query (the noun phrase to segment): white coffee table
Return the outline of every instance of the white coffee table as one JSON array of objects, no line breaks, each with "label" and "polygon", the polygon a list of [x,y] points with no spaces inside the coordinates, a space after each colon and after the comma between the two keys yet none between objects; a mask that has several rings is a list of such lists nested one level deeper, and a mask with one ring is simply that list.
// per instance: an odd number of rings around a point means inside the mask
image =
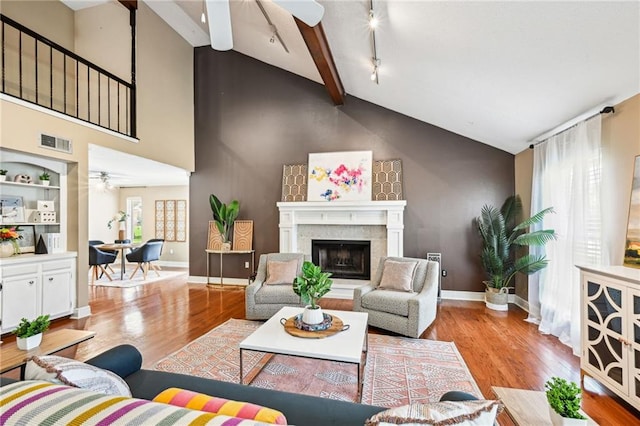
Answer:
[{"label": "white coffee table", "polygon": [[367,335],[368,327],[367,323],[368,317],[367,313],[344,311],[322,310],[326,313],[336,316],[342,320],[349,328],[329,337],[318,339],[295,337],[286,332],[280,321],[294,316],[302,312],[304,308],[284,307],[243,341],[239,344],[240,352],[240,383],[243,384],[243,350],[249,350],[267,353],[289,355],[331,361],[335,361],[356,364],[358,369],[357,375],[358,399],[362,398],[363,369],[366,362],[366,354],[368,342]]}]

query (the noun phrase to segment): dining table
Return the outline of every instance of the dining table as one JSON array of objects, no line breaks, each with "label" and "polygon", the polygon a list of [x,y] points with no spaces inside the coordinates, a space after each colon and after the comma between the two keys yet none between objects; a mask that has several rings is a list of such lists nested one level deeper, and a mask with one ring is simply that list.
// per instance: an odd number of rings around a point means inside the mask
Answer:
[{"label": "dining table", "polygon": [[119,255],[121,260],[120,276],[120,280],[124,280],[125,266],[125,254],[124,250],[129,249],[135,248],[139,246],[139,244],[133,243],[107,243],[105,244],[97,245],[96,248],[107,251],[120,251]]}]

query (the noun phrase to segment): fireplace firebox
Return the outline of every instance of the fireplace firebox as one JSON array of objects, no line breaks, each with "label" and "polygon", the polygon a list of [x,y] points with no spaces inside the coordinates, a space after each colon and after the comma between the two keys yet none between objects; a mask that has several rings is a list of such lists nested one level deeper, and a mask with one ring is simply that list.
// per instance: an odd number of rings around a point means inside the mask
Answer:
[{"label": "fireplace firebox", "polygon": [[312,240],[312,259],[313,263],[320,266],[323,272],[328,272],[332,273],[332,278],[336,278],[370,280],[370,256],[371,246],[370,241],[348,240]]}]

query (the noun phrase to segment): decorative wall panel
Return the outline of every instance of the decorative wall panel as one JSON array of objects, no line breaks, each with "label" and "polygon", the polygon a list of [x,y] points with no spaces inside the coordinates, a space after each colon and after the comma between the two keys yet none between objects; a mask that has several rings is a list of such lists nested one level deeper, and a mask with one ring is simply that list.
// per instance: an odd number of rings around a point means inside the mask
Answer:
[{"label": "decorative wall panel", "polygon": [[186,225],[187,207],[186,200],[155,200],[155,237],[164,239],[166,241],[171,241],[186,242]]},{"label": "decorative wall panel", "polygon": [[402,175],[402,163],[400,159],[394,160],[374,161],[373,166],[373,201],[384,201],[403,200]]},{"label": "decorative wall panel", "polygon": [[252,250],[253,228],[253,220],[235,220],[234,223],[233,250],[236,251],[241,251]]},{"label": "decorative wall panel", "polygon": [[301,201],[306,201],[307,191],[307,165],[283,165],[282,195],[281,200],[286,202]]}]

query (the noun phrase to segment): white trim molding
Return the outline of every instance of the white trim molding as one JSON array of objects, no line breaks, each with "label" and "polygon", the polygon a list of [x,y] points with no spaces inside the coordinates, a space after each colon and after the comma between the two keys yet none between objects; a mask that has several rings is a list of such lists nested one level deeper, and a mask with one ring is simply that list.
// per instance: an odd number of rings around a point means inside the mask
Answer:
[{"label": "white trim molding", "polygon": [[92,315],[91,308],[88,304],[87,306],[85,306],[74,309],[72,314],[70,318],[73,319],[80,319],[91,316]]},{"label": "white trim molding", "polygon": [[343,202],[278,202],[277,206],[279,210],[279,248],[281,253],[299,252],[297,235],[298,225],[339,225],[354,226],[369,225],[373,226],[378,225],[386,226],[387,234],[386,249],[386,256],[392,256],[403,257],[404,210],[406,205],[406,199],[397,201],[365,201]]}]

